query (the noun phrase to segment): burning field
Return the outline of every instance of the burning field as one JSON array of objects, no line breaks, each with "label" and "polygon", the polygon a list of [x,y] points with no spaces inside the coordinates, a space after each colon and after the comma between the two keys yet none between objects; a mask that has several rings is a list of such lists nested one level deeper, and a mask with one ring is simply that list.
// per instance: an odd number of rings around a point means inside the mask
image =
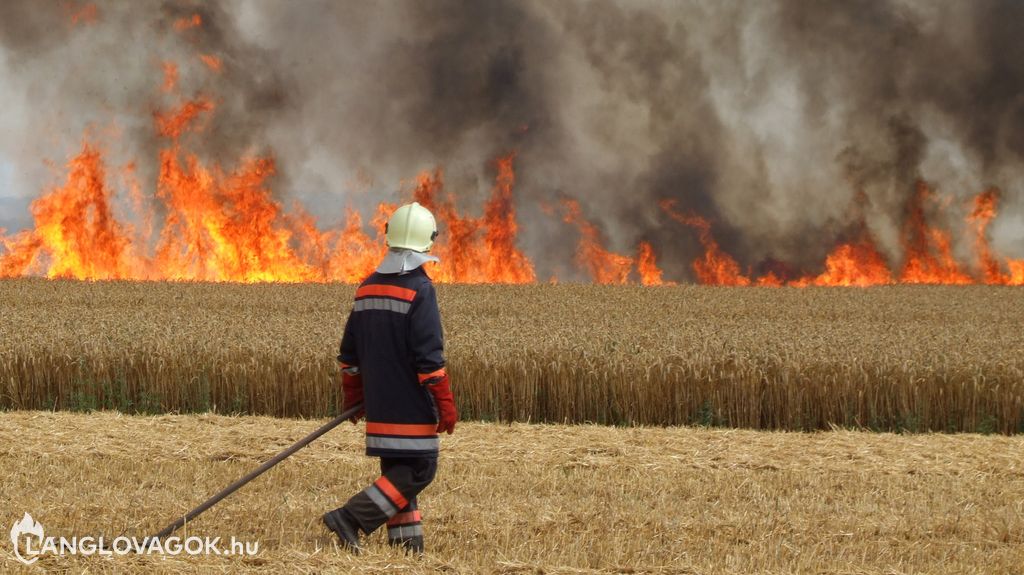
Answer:
[{"label": "burning field", "polygon": [[[4,0],[0,13],[0,521],[14,520],[11,542],[42,535],[147,535],[340,411],[338,343],[356,288],[385,256],[384,225],[399,205],[415,200],[436,215],[439,234],[426,269],[436,282],[449,376],[463,422],[444,443],[439,479],[422,496],[429,554],[413,558],[390,552],[378,536],[358,559],[334,546],[318,517],[374,475],[374,461],[360,455],[361,429],[342,425],[194,522],[187,531],[260,541],[257,557],[41,558],[38,566],[55,571],[529,573],[1023,573],[1024,295],[1024,47],[1022,2],[564,0],[259,2]],[[0,570],[25,569],[3,545]]]},{"label": "burning field", "polygon": [[[885,62],[915,70],[920,52],[938,51],[944,41],[927,23],[962,18],[954,7],[879,10],[870,27],[886,41],[917,32],[914,48],[882,56],[829,81],[851,86],[817,113],[801,92],[782,103],[773,92],[757,105],[736,101],[738,91],[748,91],[688,17],[721,25],[737,19],[700,6],[681,5],[676,13],[636,5],[621,36],[603,36],[629,10],[609,1],[588,7],[588,15],[521,2],[463,11],[449,3],[452,30],[439,25],[412,3],[370,9],[341,4],[321,8],[339,19],[322,26],[275,8],[167,1],[160,7],[68,2],[59,10],[10,2],[1,36],[13,90],[39,88],[36,69],[69,69],[68,77],[39,89],[47,106],[11,94],[9,109],[76,117],[65,125],[47,119],[43,135],[10,130],[0,148],[11,181],[39,187],[1,191],[32,199],[25,212],[3,214],[21,229],[0,234],[0,277],[255,282],[359,282],[383,256],[382,225],[397,204],[415,199],[437,214],[441,229],[435,278],[441,282],[526,284],[565,281],[653,285],[680,283],[733,286],[1024,285],[1024,232],[1013,142],[975,136],[987,116],[971,109],[969,117],[924,77],[888,95],[851,87],[862,76],[897,74]],[[337,56],[296,54],[302,47],[286,30],[302,24],[336,42],[337,32],[379,26],[381,38],[361,45],[369,61],[357,64]],[[749,21],[759,34],[742,40],[785,50],[780,38],[792,35],[793,2],[782,2],[774,13],[749,6],[736,26]],[[853,8],[841,3],[796,12],[864,35]],[[674,74],[707,84],[682,90],[693,110],[662,109],[659,94],[672,93]],[[972,14],[973,31],[1002,41],[992,21],[1010,8],[997,2]],[[141,63],[110,52],[109,38],[130,43],[141,26],[148,32]],[[87,63],[99,72],[118,70],[121,88],[83,84],[76,71]],[[387,16],[424,22],[423,30],[394,45]],[[550,77],[590,85],[595,102],[558,100],[565,88]],[[790,57],[784,69],[810,83],[818,68],[812,57]],[[565,59],[539,59],[539,50],[558,43],[548,32],[563,26]],[[663,121],[642,130],[644,114],[631,120],[597,113],[635,107]],[[386,112],[409,132],[362,125]],[[815,132],[816,113],[842,117],[842,127]],[[318,126],[337,117],[352,129],[344,135],[322,133]],[[616,61],[620,51],[653,59],[650,69]],[[32,35],[47,25],[65,44],[48,44]],[[779,157],[794,137],[814,149]],[[338,107],[324,109],[316,94],[325,90],[339,97]],[[780,128],[772,123],[796,109],[808,115]],[[451,110],[434,99],[449,91],[464,109]],[[765,133],[751,134],[729,120],[737,114]],[[836,42],[822,57],[843,58],[851,48]],[[326,80],[317,66],[338,67],[342,76]],[[371,95],[389,85],[394,105]],[[859,116],[854,109],[877,105],[878,117]],[[625,87],[650,82],[647,97]],[[983,100],[998,118],[1001,100]],[[436,76],[401,73],[408,69],[434,70]],[[773,66],[737,55],[747,66]],[[661,132],[679,130],[686,145]],[[317,150],[339,151],[328,163]],[[799,90],[780,77],[778,90]],[[987,87],[975,74],[969,86]],[[453,128],[438,135],[436,122]],[[924,91],[914,109],[908,99]]]}]

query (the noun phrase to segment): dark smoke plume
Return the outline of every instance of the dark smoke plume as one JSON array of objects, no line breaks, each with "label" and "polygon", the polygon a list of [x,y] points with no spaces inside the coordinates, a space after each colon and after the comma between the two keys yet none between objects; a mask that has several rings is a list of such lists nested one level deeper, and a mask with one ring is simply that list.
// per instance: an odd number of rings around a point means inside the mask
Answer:
[{"label": "dark smoke plume", "polygon": [[[577,198],[617,252],[630,253],[639,239],[652,242],[669,278],[690,278],[689,262],[700,250],[694,233],[661,214],[657,200],[671,197],[680,209],[709,218],[721,246],[754,270],[781,260],[811,272],[834,243],[867,225],[893,262],[900,261],[899,234],[907,202],[922,179],[952,199],[948,225],[958,231],[963,200],[993,185],[1002,189],[1001,215],[992,229],[995,249],[1009,256],[1024,257],[1024,201],[1020,185],[1024,152],[1024,36],[1019,33],[1024,4],[1013,1],[942,2],[805,0],[752,2],[566,1],[438,1],[96,2],[95,21],[71,22],[86,2],[14,0],[0,3],[0,187],[0,196],[34,196],[55,180],[53,167],[76,150],[85,131],[107,144],[114,164],[134,161],[147,190],[156,172],[156,152],[162,144],[152,132],[152,114],[176,101],[160,89],[162,62],[180,66],[179,95],[215,98],[218,110],[189,146],[228,169],[244,154],[273,154],[278,162],[277,193],[301,200],[326,226],[337,222],[347,204],[366,210],[379,200],[396,200],[399,184],[422,170],[443,166],[448,187],[468,210],[478,209],[491,184],[494,157],[515,150],[522,246],[538,265],[538,275],[572,277],[573,234],[544,210],[563,197]],[[224,71],[210,74],[197,55],[216,55]],[[176,31],[175,24],[196,15],[203,25]],[[5,182],[4,162],[16,168]]]}]

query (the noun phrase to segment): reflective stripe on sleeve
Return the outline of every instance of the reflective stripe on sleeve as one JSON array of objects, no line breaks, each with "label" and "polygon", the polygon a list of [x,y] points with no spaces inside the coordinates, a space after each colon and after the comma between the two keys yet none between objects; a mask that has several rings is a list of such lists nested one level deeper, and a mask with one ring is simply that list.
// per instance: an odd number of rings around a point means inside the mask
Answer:
[{"label": "reflective stripe on sleeve", "polygon": [[423,438],[403,437],[399,438],[395,437],[387,437],[368,435],[366,437],[366,447],[373,449],[384,449],[391,450],[431,452],[439,450],[440,444],[438,437]]},{"label": "reflective stripe on sleeve", "polygon": [[407,314],[410,310],[411,304],[408,302],[385,298],[368,298],[355,301],[353,311],[358,312],[370,310],[376,310],[391,311],[403,314]]}]

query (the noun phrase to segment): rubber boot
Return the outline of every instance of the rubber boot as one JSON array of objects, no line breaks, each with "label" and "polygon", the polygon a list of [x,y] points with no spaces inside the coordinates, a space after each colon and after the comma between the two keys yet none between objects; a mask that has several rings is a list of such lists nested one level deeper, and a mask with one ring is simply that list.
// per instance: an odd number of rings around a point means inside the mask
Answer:
[{"label": "rubber boot", "polygon": [[342,547],[346,548],[355,554],[359,553],[361,549],[359,538],[358,529],[352,521],[346,517],[345,513],[340,508],[326,513],[323,517],[323,522],[330,530],[336,534]]}]

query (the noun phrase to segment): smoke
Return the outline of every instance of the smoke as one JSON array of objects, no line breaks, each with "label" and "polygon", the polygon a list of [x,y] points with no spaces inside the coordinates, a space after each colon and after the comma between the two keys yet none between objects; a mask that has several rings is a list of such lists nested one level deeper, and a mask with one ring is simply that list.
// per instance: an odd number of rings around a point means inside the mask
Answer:
[{"label": "smoke", "polygon": [[[421,170],[444,167],[446,186],[468,210],[479,209],[494,179],[493,158],[515,150],[522,247],[538,266],[538,276],[573,277],[574,236],[557,217],[558,198],[577,198],[614,250],[629,254],[640,239],[652,242],[668,277],[688,278],[690,261],[699,250],[694,233],[661,214],[658,199],[674,198],[679,209],[709,218],[717,240],[747,268],[780,259],[812,272],[835,242],[866,226],[880,241],[891,261],[899,262],[899,235],[906,204],[921,179],[948,199],[949,226],[958,232],[965,199],[992,185],[1002,189],[1001,215],[992,229],[994,249],[1011,256],[1024,257],[1024,198],[1021,193],[1024,107],[1024,40],[1017,31],[1024,5],[1010,0],[963,2],[856,1],[676,2],[608,0],[552,2],[504,1],[368,2],[96,2],[95,19],[75,18],[87,3],[0,2],[0,161],[17,167],[0,196],[34,196],[57,179],[61,162],[79,147],[83,132],[105,144],[114,167],[134,161],[144,188],[152,190],[160,142],[153,133],[153,113],[200,94],[212,97],[218,110],[188,145],[229,170],[242,154],[273,154],[279,165],[274,187],[283,199],[298,199],[327,226],[337,222],[347,204],[365,210],[382,200],[396,201],[400,185]],[[174,94],[161,91],[161,65],[177,64],[181,75]],[[211,71],[200,55],[219,57],[221,72]],[[197,14],[203,25],[185,26]]]}]

